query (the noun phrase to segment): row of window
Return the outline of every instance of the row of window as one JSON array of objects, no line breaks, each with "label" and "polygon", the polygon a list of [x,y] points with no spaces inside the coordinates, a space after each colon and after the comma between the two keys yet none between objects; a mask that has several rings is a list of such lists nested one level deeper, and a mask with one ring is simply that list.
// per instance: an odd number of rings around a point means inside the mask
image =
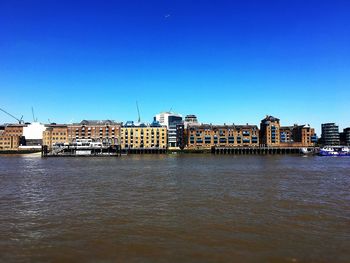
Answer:
[{"label": "row of window", "polygon": [[9,141],[13,138],[4,137],[0,137],[0,141],[3,141],[1,140],[5,141]]},{"label": "row of window", "polygon": [[[75,136],[75,139],[87,139],[85,138],[90,139],[93,137],[89,136],[85,137],[87,136]],[[95,136],[92,138],[98,138],[102,139],[103,137],[104,136],[95,137]],[[112,137],[107,137],[105,138],[110,138],[115,139],[115,136],[110,136]],[[73,136],[68,136],[71,137]]]},{"label": "row of window", "polygon": [[[233,136],[228,136],[227,138],[225,137],[220,137],[220,141],[223,140],[229,139],[227,140],[231,141],[234,141],[235,139],[235,137]],[[210,136],[204,136],[204,140],[208,140],[207,141],[211,140],[212,137]],[[252,140],[258,140],[258,137],[256,136],[252,136]],[[192,134],[190,137],[190,140],[194,140],[195,138]],[[215,134],[213,137],[214,140],[217,140],[218,138]],[[203,138],[201,137],[197,137],[196,140],[203,140]],[[242,137],[238,136],[237,139],[239,142],[242,138]],[[245,138],[243,137],[243,141],[246,140],[250,140],[249,138]]]},{"label": "row of window", "polygon": [[[125,141],[126,145],[127,143],[134,144],[132,143],[139,144],[143,144],[145,143],[142,139],[139,143],[139,141],[135,141],[135,142],[131,140],[132,141]],[[154,141],[153,139],[151,142],[147,141],[146,140],[146,144],[151,144],[158,143],[159,145],[160,141],[158,140]],[[162,144],[166,144],[165,143],[164,139],[162,142],[161,140]],[[121,140],[121,143],[125,142],[123,141],[125,140]]]},{"label": "row of window", "polygon": [[0,145],[11,145],[11,143],[9,142],[0,142]]},{"label": "row of window", "polygon": [[[128,138],[132,139],[136,139],[140,138],[143,139],[144,137],[142,134],[140,137],[136,136],[130,136],[130,137],[127,135],[123,136],[120,137],[123,138],[128,139]],[[146,139],[149,139],[150,138],[149,135],[146,135]],[[157,135],[156,138],[160,138],[160,135]],[[165,136],[163,134],[162,136],[163,140]],[[151,138],[153,138],[156,136],[152,135]]]},{"label": "row of window", "polygon": [[[132,148],[135,146],[132,144],[125,144],[124,148]],[[146,146],[147,148],[147,145],[134,145],[138,148],[144,148]],[[158,148],[161,146],[158,144],[152,144],[151,147]],[[165,148],[165,146],[163,145],[160,147]]]},{"label": "row of window", "polygon": [[52,140],[66,140],[66,138],[64,137],[52,137]]},{"label": "row of window", "polygon": [[3,135],[6,136],[21,136],[22,134],[23,133],[18,133],[4,132]]},{"label": "row of window", "polygon": [[164,129],[133,129],[129,130],[127,129],[125,130],[121,130],[121,133],[126,132],[124,133],[128,133],[130,130],[130,133],[137,132],[141,131],[139,132],[143,133],[144,131],[149,132],[155,132],[155,131],[159,133],[160,131],[164,132],[166,130]]},{"label": "row of window", "polygon": [[[236,134],[235,133],[234,131],[228,131],[230,132],[223,131],[219,131],[219,133],[216,131],[212,132],[208,131],[207,133],[205,130],[204,134],[207,135],[211,135],[212,133],[216,134],[220,134],[218,135],[223,136],[227,134],[232,135]],[[191,131],[190,134],[196,134],[196,136],[201,136],[203,133],[203,131],[198,131],[198,130],[196,131]],[[242,131],[242,133],[244,136],[249,136],[251,132],[249,131]],[[237,134],[239,134],[241,133],[240,131],[236,131]],[[252,134],[256,134],[256,131],[253,131]]]},{"label": "row of window", "polygon": [[[161,133],[158,131],[155,133],[152,131],[151,134],[152,135],[156,134],[158,135]],[[130,134],[132,137],[134,135],[133,131],[132,133],[131,131]],[[129,135],[128,131],[127,133],[126,131],[125,134],[125,136]],[[141,131],[140,133],[142,136],[143,134],[145,133]],[[160,134],[165,135],[165,132],[163,132]],[[147,135],[149,135],[149,132],[146,132]],[[140,134],[139,133],[137,132],[134,133],[136,134]],[[123,135],[124,133],[120,133]]]},{"label": "row of window", "polygon": [[12,133],[22,133],[22,130],[14,129],[5,129],[5,132]]},{"label": "row of window", "polygon": [[[220,140],[215,139],[213,140],[213,144],[218,144],[218,143],[222,144],[226,144],[226,143],[230,144],[234,144],[235,142],[235,140],[233,139],[226,140],[226,138],[220,138]],[[243,141],[243,144],[250,144],[248,143],[257,144],[258,142],[258,140],[256,139],[252,140],[248,139],[242,139],[244,140],[238,139],[237,140],[237,144],[241,144]],[[190,139],[190,144],[202,144],[203,142],[203,140],[200,138],[199,138],[195,140],[194,139]],[[210,144],[212,143],[211,140],[204,140],[204,145],[205,144]]]},{"label": "row of window", "polygon": [[[101,130],[106,129],[104,130],[109,130],[109,127],[108,126],[104,128],[103,127],[97,128],[99,127],[90,127],[86,128],[89,130],[93,129],[92,130],[98,129]],[[80,128],[76,128],[75,130],[80,130],[78,129],[85,130],[86,126],[85,128],[84,126]],[[115,130],[115,127],[110,128],[113,130]]]},{"label": "row of window", "polygon": [[64,132],[59,132],[61,133],[57,132],[56,133],[54,132],[53,131],[52,135],[66,135],[66,133]]}]

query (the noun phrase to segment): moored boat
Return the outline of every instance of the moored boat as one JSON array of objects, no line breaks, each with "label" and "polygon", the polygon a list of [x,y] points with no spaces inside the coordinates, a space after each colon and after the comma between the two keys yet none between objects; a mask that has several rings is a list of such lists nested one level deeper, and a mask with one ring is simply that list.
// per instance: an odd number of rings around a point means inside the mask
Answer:
[{"label": "moored boat", "polygon": [[303,147],[305,148],[301,148],[300,151],[300,153],[304,155],[308,155],[315,154],[315,149],[311,148]]},{"label": "moored boat", "polygon": [[322,148],[321,147],[319,154],[321,156],[350,156],[350,150],[348,146],[326,146]]}]

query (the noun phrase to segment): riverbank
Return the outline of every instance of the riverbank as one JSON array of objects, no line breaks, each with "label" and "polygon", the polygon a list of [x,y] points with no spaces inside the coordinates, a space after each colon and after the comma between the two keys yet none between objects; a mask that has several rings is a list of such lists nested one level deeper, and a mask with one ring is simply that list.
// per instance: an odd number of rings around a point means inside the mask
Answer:
[{"label": "riverbank", "polygon": [[[84,152],[77,150],[79,149],[72,148],[68,151],[69,150],[64,150],[56,152],[55,154],[44,149],[40,150],[36,149],[6,150],[0,150],[0,154],[8,154],[6,155],[15,154],[22,154],[41,153],[43,157],[57,157],[82,156],[102,156],[113,157],[122,155],[135,154],[205,154],[228,155],[264,155],[268,154],[272,155],[279,154],[301,154],[301,148],[293,147],[286,148],[276,147],[234,147],[230,148],[220,147],[213,147],[209,149],[139,149],[126,149],[110,151],[105,151],[101,152],[94,149],[84,149]],[[309,147],[310,154],[318,154],[319,148],[317,147]]]}]

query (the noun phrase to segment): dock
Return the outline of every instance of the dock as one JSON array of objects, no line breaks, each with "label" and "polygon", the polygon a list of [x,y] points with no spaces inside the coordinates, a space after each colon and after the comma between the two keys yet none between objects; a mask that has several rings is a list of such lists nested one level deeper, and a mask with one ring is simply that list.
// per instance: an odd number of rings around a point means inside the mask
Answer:
[{"label": "dock", "polygon": [[[224,154],[235,155],[273,155],[277,154],[281,155],[288,154],[301,154],[301,149],[304,147],[212,147],[211,149],[211,153],[213,154],[220,155]],[[319,148],[315,147],[307,147],[312,153],[317,153]]]},{"label": "dock", "polygon": [[110,146],[96,147],[87,147],[71,146],[57,147],[49,150],[47,146],[42,146],[41,155],[43,157],[81,157],[88,156],[101,157],[105,157],[120,156],[121,154],[120,146],[114,145]]},{"label": "dock", "polygon": [[[97,157],[114,157],[123,155],[136,154],[142,155],[143,154],[170,154],[175,152],[180,154],[185,153],[224,155],[278,155],[297,154],[301,154],[301,147],[213,147],[210,149],[198,149],[170,150],[163,148],[134,148],[122,149],[117,144],[112,146],[106,146],[97,148],[91,147],[86,147],[84,148],[71,146],[65,147],[61,147],[54,149],[48,149],[47,146],[42,146],[41,155],[43,157],[80,157],[84,156]],[[319,147],[307,147],[311,154],[315,154],[319,151]]]}]

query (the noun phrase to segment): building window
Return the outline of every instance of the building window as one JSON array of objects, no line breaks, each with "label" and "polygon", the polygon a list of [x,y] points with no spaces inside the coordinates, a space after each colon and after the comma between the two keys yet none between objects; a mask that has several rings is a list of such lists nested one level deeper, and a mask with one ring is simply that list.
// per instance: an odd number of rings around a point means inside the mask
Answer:
[{"label": "building window", "polygon": [[220,140],[220,143],[226,143],[227,139],[226,141],[226,138],[220,138],[219,142]]}]

